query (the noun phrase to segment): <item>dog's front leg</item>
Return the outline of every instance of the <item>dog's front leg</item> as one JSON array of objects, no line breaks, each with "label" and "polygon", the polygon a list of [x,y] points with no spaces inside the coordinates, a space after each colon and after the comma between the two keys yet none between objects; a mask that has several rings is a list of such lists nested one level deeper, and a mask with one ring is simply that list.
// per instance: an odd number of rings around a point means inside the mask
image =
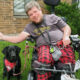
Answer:
[{"label": "dog's front leg", "polygon": [[3,72],[3,80],[4,80],[4,79],[7,74],[7,70],[4,62],[5,58],[4,56],[3,63],[3,67],[4,65]]},{"label": "dog's front leg", "polygon": [[6,72],[7,72],[5,67],[4,66],[3,73],[3,80],[4,80],[5,76],[6,76]]},{"label": "dog's front leg", "polygon": [[21,79],[21,75],[18,75],[17,78],[17,80],[20,80]]},{"label": "dog's front leg", "polygon": [[7,74],[7,80],[10,80],[10,76],[11,77],[8,71]]}]

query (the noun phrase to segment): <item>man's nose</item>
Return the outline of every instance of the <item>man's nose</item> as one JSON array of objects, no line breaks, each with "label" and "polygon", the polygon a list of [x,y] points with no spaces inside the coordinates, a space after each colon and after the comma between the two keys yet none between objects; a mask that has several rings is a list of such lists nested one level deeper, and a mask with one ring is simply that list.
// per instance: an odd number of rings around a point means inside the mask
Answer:
[{"label": "man's nose", "polygon": [[37,14],[33,13],[33,17],[37,16],[35,15]]}]

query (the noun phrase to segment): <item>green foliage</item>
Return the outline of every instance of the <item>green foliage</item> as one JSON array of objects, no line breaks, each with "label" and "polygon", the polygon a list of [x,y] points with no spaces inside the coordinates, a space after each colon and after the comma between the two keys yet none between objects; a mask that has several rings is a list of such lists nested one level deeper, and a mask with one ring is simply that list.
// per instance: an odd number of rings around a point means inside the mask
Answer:
[{"label": "green foliage", "polygon": [[[67,20],[67,22],[70,26],[72,30],[72,34],[79,34],[80,36],[80,11],[78,7],[77,8],[78,4],[77,3],[70,5],[66,3],[60,3],[59,5],[55,7],[55,13],[56,15],[65,17]],[[51,7],[50,9],[50,6],[47,6],[47,10],[50,11]]]}]

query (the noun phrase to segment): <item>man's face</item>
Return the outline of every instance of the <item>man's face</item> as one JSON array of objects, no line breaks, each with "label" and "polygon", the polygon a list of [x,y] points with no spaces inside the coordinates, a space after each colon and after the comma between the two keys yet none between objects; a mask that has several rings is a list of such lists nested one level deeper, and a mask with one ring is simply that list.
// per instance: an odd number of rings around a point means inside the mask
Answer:
[{"label": "man's face", "polygon": [[28,12],[28,15],[31,21],[35,23],[40,23],[42,21],[43,15],[41,10],[36,7],[31,8]]}]

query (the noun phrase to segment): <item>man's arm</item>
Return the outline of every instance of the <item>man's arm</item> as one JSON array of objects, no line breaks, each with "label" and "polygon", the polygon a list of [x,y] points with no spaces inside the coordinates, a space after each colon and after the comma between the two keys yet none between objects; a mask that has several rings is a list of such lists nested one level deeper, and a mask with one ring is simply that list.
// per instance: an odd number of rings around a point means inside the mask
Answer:
[{"label": "man's arm", "polygon": [[9,42],[16,43],[20,42],[26,39],[30,34],[26,32],[22,31],[24,32],[22,32],[18,35],[14,36],[3,35],[5,34],[0,33],[0,40],[4,40]]},{"label": "man's arm", "polygon": [[71,42],[69,37],[71,33],[71,29],[68,24],[67,26],[66,24],[66,26],[62,28],[63,33],[64,31],[63,39],[63,43],[66,48],[66,45],[70,44]]}]

